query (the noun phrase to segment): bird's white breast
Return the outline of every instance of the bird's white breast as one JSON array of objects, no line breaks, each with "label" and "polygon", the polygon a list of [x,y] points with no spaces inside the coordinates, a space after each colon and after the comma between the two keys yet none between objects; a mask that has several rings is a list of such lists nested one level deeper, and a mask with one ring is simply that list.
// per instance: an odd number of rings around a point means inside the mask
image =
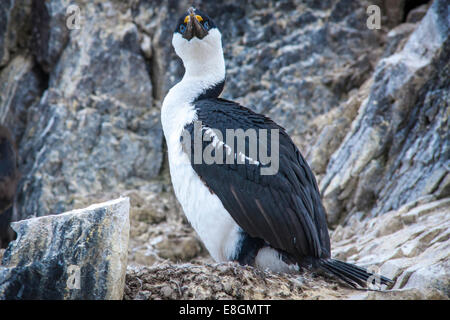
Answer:
[{"label": "bird's white breast", "polygon": [[162,124],[168,148],[168,155],[171,178],[175,194],[182,207],[185,214],[213,258],[217,261],[225,261],[234,256],[237,244],[239,240],[239,228],[222,204],[219,198],[208,189],[193,169],[187,155],[183,152],[180,140],[181,134],[186,124],[189,124],[197,118],[194,107],[188,103],[183,103],[175,86],[169,93],[164,101],[162,111]]}]

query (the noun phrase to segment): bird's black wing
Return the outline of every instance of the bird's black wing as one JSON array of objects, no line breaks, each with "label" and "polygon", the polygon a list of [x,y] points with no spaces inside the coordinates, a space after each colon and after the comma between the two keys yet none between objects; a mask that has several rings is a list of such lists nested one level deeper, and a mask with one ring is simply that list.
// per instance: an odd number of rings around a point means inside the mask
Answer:
[{"label": "bird's black wing", "polygon": [[[252,237],[263,239],[275,248],[284,250],[299,260],[306,256],[325,258],[330,257],[330,244],[325,213],[314,176],[306,162],[284,129],[265,116],[256,113],[233,102],[221,99],[205,99],[194,102],[198,117],[197,126],[192,123],[186,126],[184,133],[190,135],[182,137],[183,148],[189,155],[195,171],[211,191],[218,196],[225,208],[240,227]],[[225,143],[229,146],[233,143],[226,140],[226,129],[256,129],[258,140],[262,134],[258,129],[267,129],[267,142],[271,141],[271,128],[279,131],[279,171],[272,175],[261,175],[261,167],[270,165],[263,165],[258,153],[259,165],[246,159],[244,164],[226,164],[227,147],[217,143],[213,153],[223,147],[223,164],[196,163],[193,161],[195,132],[199,127],[199,121],[203,127],[203,135],[209,128],[221,133]],[[250,139],[245,139],[246,155],[248,155]],[[203,151],[212,142],[202,142]],[[267,150],[272,153],[271,144],[267,143]],[[234,155],[235,160],[241,155]]]}]

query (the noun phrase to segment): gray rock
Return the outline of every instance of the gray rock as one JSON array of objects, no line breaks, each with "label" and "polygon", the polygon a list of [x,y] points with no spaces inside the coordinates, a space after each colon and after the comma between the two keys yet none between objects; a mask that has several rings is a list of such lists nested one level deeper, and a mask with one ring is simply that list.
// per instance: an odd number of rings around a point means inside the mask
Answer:
[{"label": "gray rock", "polygon": [[41,42],[42,53],[36,53],[39,62],[50,71],[48,89],[38,104],[29,109],[26,129],[24,135],[24,143],[20,144],[20,151],[23,161],[21,167],[24,176],[18,205],[21,219],[35,214],[41,215],[73,209],[73,197],[101,192],[105,190],[127,190],[127,184],[136,185],[135,181],[148,180],[157,176],[162,165],[162,134],[159,111],[153,100],[153,89],[144,54],[140,50],[140,35],[129,10],[123,14],[120,3],[79,3],[82,16],[81,29],[70,30],[67,41],[60,31],[66,28],[61,12],[65,12],[66,2],[55,0],[46,3],[41,9],[49,13],[49,25],[41,27],[49,32],[49,42]]},{"label": "gray rock", "polygon": [[0,24],[0,66],[3,66],[9,59],[8,36],[8,23],[10,19],[10,11],[14,0],[8,0],[0,2],[0,19],[1,23]]},{"label": "gray rock", "polygon": [[[434,201],[426,200],[424,204],[417,201],[406,204],[397,210],[388,212],[376,218],[361,221],[354,216],[350,219],[345,227],[339,226],[331,235],[333,253],[336,258],[357,263],[365,267],[378,266],[377,270],[382,274],[395,280],[394,292],[385,297],[415,299],[433,299],[437,298],[450,299],[450,198]],[[369,295],[364,298],[383,298],[380,296],[373,296]],[[416,291],[420,294],[412,294]]]},{"label": "gray rock", "polygon": [[17,144],[20,144],[21,139],[25,131],[28,110],[34,104],[38,102],[41,95],[42,95],[45,84],[44,75],[35,66],[33,59],[30,55],[16,55],[0,72],[0,123],[9,128],[12,133]]},{"label": "gray rock", "polygon": [[70,31],[66,24],[67,24],[66,8],[74,2],[67,0],[54,0],[52,1],[33,1],[32,13],[31,17],[33,26],[32,33],[32,49],[37,61],[46,72],[50,72],[54,65],[57,61],[64,47],[69,39],[69,35]]},{"label": "gray rock", "polygon": [[0,68],[7,64],[14,52],[20,49],[25,49],[28,44],[31,25],[31,19],[29,19],[31,11],[31,4],[32,0],[6,0],[0,2]]},{"label": "gray rock", "polygon": [[404,46],[410,35],[416,28],[418,24],[412,23],[403,23],[394,28],[387,33],[386,45],[385,50],[383,54],[383,58],[388,57],[400,51]]},{"label": "gray rock", "polygon": [[[377,215],[397,208],[406,203],[425,195],[431,194],[438,190],[448,171],[450,134],[444,115],[449,112],[450,92],[449,74],[450,70],[449,13],[446,9],[446,1],[435,1],[424,18],[410,37],[401,51],[381,60],[375,70],[369,96],[360,109],[358,118],[354,122],[351,129],[338,149],[332,156],[320,185],[328,207],[342,208],[341,215],[362,210]],[[329,222],[335,223],[339,222],[339,215]],[[442,193],[439,197],[450,196]]]},{"label": "gray rock", "polygon": [[16,241],[11,243],[4,254],[0,268],[0,299],[121,299],[123,294],[126,268],[129,233],[129,198],[120,198],[111,201],[90,206],[86,208],[72,211],[61,214],[29,219],[14,223],[13,227],[18,236]]}]

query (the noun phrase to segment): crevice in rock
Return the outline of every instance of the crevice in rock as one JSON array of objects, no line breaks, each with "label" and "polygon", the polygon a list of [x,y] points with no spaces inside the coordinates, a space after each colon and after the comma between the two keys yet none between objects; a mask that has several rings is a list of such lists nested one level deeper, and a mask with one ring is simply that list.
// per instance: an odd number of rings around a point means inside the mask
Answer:
[{"label": "crevice in rock", "polygon": [[427,4],[431,1],[428,0],[409,0],[405,1],[403,13],[403,17],[402,21],[405,22],[406,22],[409,12],[422,5]]},{"label": "crevice in rock", "polygon": [[33,67],[33,72],[36,74],[40,81],[39,84],[39,88],[41,92],[40,98],[41,96],[42,98],[42,94],[48,89],[49,85],[50,75],[46,72],[45,71],[37,61],[35,59],[35,63]]},{"label": "crevice in rock", "polygon": [[[46,61],[42,61],[42,57],[48,56],[48,49],[46,45],[49,41],[50,27],[50,15],[45,4],[45,2],[33,0],[32,3],[32,12],[31,16],[32,22],[32,31],[31,43],[30,47],[33,54],[38,65],[45,64]],[[49,69],[51,66],[45,65],[45,68]]]},{"label": "crevice in rock", "polygon": [[164,81],[158,66],[160,62],[158,61],[158,57],[157,53],[154,52],[152,56],[149,60],[150,70],[150,76],[153,81],[152,82],[152,90],[153,90],[152,94],[154,99],[162,103],[163,97],[163,92],[162,86],[164,82]]},{"label": "crevice in rock", "polygon": [[[149,76],[152,87],[152,99],[157,102],[161,102],[161,96],[159,87],[162,80],[155,70],[155,67],[157,63],[157,59],[155,54],[156,53],[152,52],[151,57],[147,57],[147,55],[143,51],[141,47],[140,53],[145,63],[147,72]],[[132,22],[136,27],[141,36],[147,36],[151,39],[153,35],[149,35],[137,22],[133,21]],[[153,51],[153,48],[150,49]]]},{"label": "crevice in rock", "polygon": [[154,71],[153,69],[154,61],[154,57],[148,58],[143,54],[141,49],[141,55],[145,63],[146,70],[149,76],[150,82],[151,82],[152,90],[151,94],[153,102],[153,106],[151,107],[155,107],[160,101],[158,97],[157,89],[157,85],[158,81]]},{"label": "crevice in rock", "polygon": [[400,289],[404,288],[408,282],[408,281],[412,275],[414,273],[411,271],[407,271],[409,272],[406,272],[404,277],[403,277],[402,281],[399,286]]}]

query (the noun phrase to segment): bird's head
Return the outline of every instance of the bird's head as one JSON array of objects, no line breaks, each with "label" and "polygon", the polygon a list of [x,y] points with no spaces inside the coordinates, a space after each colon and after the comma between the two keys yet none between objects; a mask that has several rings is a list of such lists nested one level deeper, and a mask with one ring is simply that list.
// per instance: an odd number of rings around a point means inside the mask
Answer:
[{"label": "bird's head", "polygon": [[211,18],[199,10],[191,7],[179,20],[173,35],[172,44],[177,55],[182,59],[187,70],[190,65],[196,65],[197,67],[201,64],[207,66],[209,63],[217,65],[223,60],[223,51],[222,47],[221,34],[217,27],[214,23]]}]

